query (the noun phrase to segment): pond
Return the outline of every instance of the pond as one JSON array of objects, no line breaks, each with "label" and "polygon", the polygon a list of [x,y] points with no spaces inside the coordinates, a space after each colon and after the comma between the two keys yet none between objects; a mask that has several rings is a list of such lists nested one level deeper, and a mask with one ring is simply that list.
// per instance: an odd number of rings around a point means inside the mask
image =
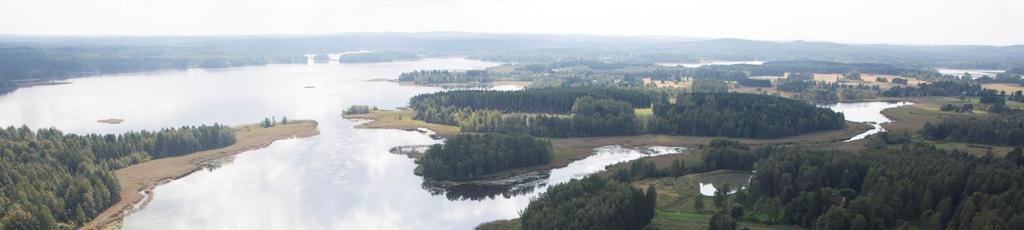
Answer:
[{"label": "pond", "polygon": [[704,173],[698,175],[699,179],[700,193],[705,196],[715,196],[718,190],[728,186],[730,190],[725,194],[731,194],[749,185],[750,181],[753,177],[753,173],[748,171],[730,170],[718,170],[710,172]]}]

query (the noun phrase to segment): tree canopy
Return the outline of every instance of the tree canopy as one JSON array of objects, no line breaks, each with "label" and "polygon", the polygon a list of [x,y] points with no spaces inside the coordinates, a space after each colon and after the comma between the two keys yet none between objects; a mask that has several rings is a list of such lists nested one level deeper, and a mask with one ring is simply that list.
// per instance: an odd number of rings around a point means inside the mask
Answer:
[{"label": "tree canopy", "polygon": [[154,132],[145,131],[124,133],[119,135],[87,135],[65,134],[54,128],[33,131],[25,127],[0,129],[0,190],[0,229],[43,229],[72,228],[81,226],[118,200],[120,188],[112,170],[152,159],[175,156],[229,145],[235,143],[235,135],[230,127],[215,124],[211,126],[189,126],[165,129]]},{"label": "tree canopy", "polygon": [[550,162],[553,153],[549,141],[523,135],[483,134],[461,134],[445,140],[443,145],[438,144],[430,147],[419,162],[422,167],[424,177],[437,180],[469,180],[490,174],[510,169],[546,164]]}]

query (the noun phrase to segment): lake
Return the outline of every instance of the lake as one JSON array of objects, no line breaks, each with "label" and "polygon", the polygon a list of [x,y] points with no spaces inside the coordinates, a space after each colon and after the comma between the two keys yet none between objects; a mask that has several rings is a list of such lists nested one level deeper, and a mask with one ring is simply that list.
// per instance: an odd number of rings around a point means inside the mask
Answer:
[{"label": "lake", "polygon": [[[529,200],[552,185],[600,171],[607,165],[651,155],[680,153],[686,149],[664,147],[637,149],[609,146],[596,149],[594,155],[549,172],[547,180],[525,185],[516,193],[480,197],[475,194],[439,194],[424,188],[424,179],[413,174],[414,162],[406,156],[388,153],[393,146],[439,143],[426,135],[410,131],[353,129],[359,122],[342,119],[339,113],[350,105],[367,104],[387,108],[405,106],[411,96],[442,90],[435,87],[407,86],[372,79],[394,79],[403,72],[425,69],[483,69],[500,63],[451,58],[388,63],[271,65],[220,69],[200,69],[111,75],[70,79],[71,84],[25,88],[0,96],[0,125],[26,125],[32,128],[55,127],[70,133],[119,133],[134,130],[217,123],[233,125],[255,123],[270,116],[318,120],[321,134],[316,137],[278,141],[266,148],[246,152],[225,160],[225,164],[214,169],[202,170],[157,187],[152,201],[123,221],[125,229],[470,229],[483,222],[517,217]],[[110,118],[125,119],[121,124],[104,124],[96,121]]]},{"label": "lake", "polygon": [[944,75],[950,75],[955,76],[959,78],[963,78],[967,74],[971,75],[972,79],[976,79],[984,76],[993,77],[1001,73],[1005,73],[1005,70],[985,69],[963,69],[941,68],[935,68],[938,72]]},{"label": "lake", "polygon": [[[321,136],[279,141],[265,148],[246,152],[224,160],[222,166],[197,172],[157,187],[152,202],[124,219],[126,229],[468,229],[487,221],[515,218],[531,199],[551,186],[603,170],[607,165],[653,155],[685,153],[689,149],[674,147],[627,148],[615,145],[596,148],[593,155],[546,173],[543,179],[505,189],[439,190],[426,186],[422,178],[413,174],[414,162],[406,156],[388,153],[395,146],[434,144],[440,142],[416,131],[353,129],[360,122],[342,119],[339,113],[350,105],[365,104],[388,108],[405,106],[411,96],[443,90],[437,87],[407,86],[372,79],[394,79],[403,72],[425,69],[483,69],[500,63],[453,58],[402,62],[346,64],[342,63],[273,65],[218,69],[200,69],[111,75],[70,79],[71,84],[22,88],[0,97],[0,125],[26,125],[32,128],[55,127],[70,133],[121,133],[134,130],[217,123],[233,125],[255,123],[270,116],[318,120]],[[858,111],[867,111],[866,116],[872,119],[884,105],[868,102],[867,107],[844,104],[835,105],[834,109],[847,112],[847,119],[859,119]],[[125,119],[122,124],[104,124],[96,121],[111,118]]]},{"label": "lake", "polygon": [[689,68],[696,68],[704,66],[715,65],[737,65],[741,64],[752,65],[762,65],[765,61],[702,61],[698,63],[656,63],[657,65],[674,67],[677,66],[681,66]]}]

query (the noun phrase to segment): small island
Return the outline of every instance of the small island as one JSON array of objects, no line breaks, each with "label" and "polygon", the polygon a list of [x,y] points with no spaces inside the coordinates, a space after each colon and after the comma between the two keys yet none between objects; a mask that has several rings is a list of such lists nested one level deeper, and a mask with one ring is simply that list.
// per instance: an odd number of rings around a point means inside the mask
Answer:
[{"label": "small island", "polygon": [[464,181],[483,178],[493,174],[508,170],[547,164],[551,161],[553,153],[550,141],[523,135],[489,134],[461,134],[446,140],[444,145],[437,144],[430,147],[418,162],[422,169],[421,174],[428,179],[452,181]]},{"label": "small island", "polygon": [[119,124],[123,122],[124,120],[125,119],[113,118],[108,118],[110,119],[104,119],[98,120],[96,121],[100,123],[111,124]]}]

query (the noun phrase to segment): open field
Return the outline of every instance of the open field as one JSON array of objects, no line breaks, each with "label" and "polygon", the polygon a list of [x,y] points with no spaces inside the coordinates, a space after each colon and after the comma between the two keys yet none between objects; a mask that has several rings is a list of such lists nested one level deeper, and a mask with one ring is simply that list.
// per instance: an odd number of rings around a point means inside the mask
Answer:
[{"label": "open field", "polygon": [[458,127],[446,125],[429,123],[419,120],[413,119],[413,110],[406,108],[398,110],[374,110],[367,114],[342,115],[345,119],[358,120],[370,120],[369,122],[358,125],[356,128],[376,129],[395,129],[413,131],[419,128],[425,128],[434,132],[441,137],[452,137],[460,132]]},{"label": "open field", "polygon": [[631,161],[623,162],[607,166],[605,171],[600,172],[598,175],[607,176],[613,176],[613,172],[614,172],[620,169],[629,169],[631,162],[638,161],[652,162],[655,164],[655,168],[659,170],[664,170],[671,167],[672,162],[678,159],[683,161],[687,167],[704,163],[703,162],[703,156],[704,154],[702,149],[692,149],[686,152],[678,154],[670,154],[654,156],[644,157]]},{"label": "open field", "polygon": [[733,84],[728,91],[733,92],[741,93],[758,94],[779,95],[784,97],[791,98],[793,97],[794,93],[779,91],[773,82],[773,87],[751,87],[741,86],[737,84]]},{"label": "open field", "polygon": [[653,116],[653,109],[651,108],[644,108],[642,109],[636,109],[635,108],[634,113],[637,118],[644,118]]},{"label": "open field", "polygon": [[265,147],[277,140],[314,136],[319,134],[316,121],[301,121],[297,120],[287,124],[279,125],[269,128],[262,128],[258,125],[242,125],[234,128],[237,140],[235,144],[222,148],[209,150],[173,157],[157,159],[126,167],[115,171],[115,175],[119,182],[121,188],[119,201],[106,209],[90,222],[81,229],[102,229],[121,220],[127,211],[140,202],[145,202],[142,192],[147,193],[145,197],[152,198],[152,189],[156,186],[171,180],[185,176],[201,168],[205,163],[247,151]]},{"label": "open field", "polygon": [[[882,124],[883,127],[890,131],[895,131],[908,132],[917,137],[925,123],[940,123],[945,118],[968,117],[979,117],[992,116],[991,114],[981,111],[973,113],[963,113],[945,112],[939,111],[938,107],[942,104],[951,103],[963,103],[959,99],[952,97],[928,97],[914,100],[915,104],[911,106],[905,106],[883,110],[882,113],[894,122]],[[967,152],[973,155],[983,155],[989,152],[996,156],[1002,156],[1013,149],[1008,146],[998,146],[979,144],[939,141],[928,140],[940,148],[949,150],[956,149]],[[977,104],[977,99],[974,99],[972,103]]]},{"label": "open field", "polygon": [[987,89],[991,89],[999,91],[1004,91],[1008,94],[1018,91],[1024,91],[1024,85],[1008,83],[990,83],[986,84],[982,84],[982,87]]},{"label": "open field", "polygon": [[679,82],[668,80],[653,80],[650,78],[642,78],[641,80],[643,84],[649,86],[653,85],[656,88],[682,88],[687,89],[692,86],[692,81],[683,81]]},{"label": "open field", "polygon": [[[645,189],[650,185],[654,185],[658,192],[656,214],[649,226],[655,229],[706,229],[714,208],[713,199],[707,196],[703,201],[705,209],[699,210],[694,208],[694,197],[699,195],[699,178],[701,174],[692,174],[684,176],[647,179],[633,182],[634,187]],[[520,224],[518,219],[499,220],[481,224],[475,229],[482,230],[505,230],[520,229]],[[743,222],[739,222],[739,228],[760,229],[802,229],[797,226],[779,225],[767,225]]]},{"label": "open field", "polygon": [[[660,146],[702,146],[708,143],[716,137],[688,136],[648,135],[638,135],[636,136],[596,137],[578,138],[561,138],[551,139],[556,154],[560,152],[570,152],[565,155],[586,155],[590,153],[593,148],[610,145],[621,145],[627,147]],[[827,143],[845,140],[851,137],[870,129],[870,127],[864,124],[853,122],[847,122],[847,127],[840,130],[816,132],[780,138],[768,139],[730,138],[743,143],[752,145],[775,144],[800,144]]]},{"label": "open field", "polygon": [[[700,174],[692,174],[684,176],[647,179],[633,182],[634,187],[646,189],[650,185],[654,185],[658,192],[656,217],[652,220],[651,227],[658,229],[706,229],[714,208],[713,199],[705,196],[703,208],[699,210],[694,207],[695,197],[700,195],[699,183],[701,175],[724,173],[719,170]],[[778,225],[767,225],[743,222],[739,222],[739,228],[762,229],[802,229],[798,226]]]},{"label": "open field", "polygon": [[[813,76],[813,80],[823,82],[834,83],[838,82],[842,84],[854,85],[863,84],[870,86],[877,85],[884,90],[888,89],[894,86],[904,86],[904,85],[891,83],[891,80],[895,78],[900,78],[907,79],[908,83],[905,86],[911,86],[915,87],[922,83],[928,83],[927,81],[923,81],[915,78],[911,78],[892,75],[862,74],[860,81],[855,80],[843,79],[841,74],[827,74],[815,73]],[[887,78],[890,82],[877,82],[877,78],[881,78]]]}]

